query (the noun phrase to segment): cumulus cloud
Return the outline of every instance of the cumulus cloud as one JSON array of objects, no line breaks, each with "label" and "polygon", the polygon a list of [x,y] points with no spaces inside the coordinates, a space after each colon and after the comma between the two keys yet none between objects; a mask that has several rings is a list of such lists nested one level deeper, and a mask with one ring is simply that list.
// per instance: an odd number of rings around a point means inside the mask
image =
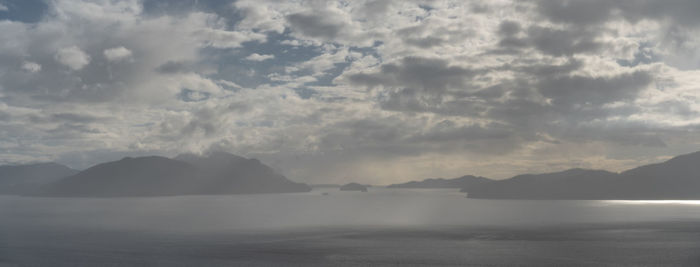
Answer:
[{"label": "cumulus cloud", "polygon": [[121,46],[113,48],[105,49],[103,53],[106,59],[110,61],[121,61],[130,58],[132,54],[131,50],[128,49],[122,46]]},{"label": "cumulus cloud", "polygon": [[76,46],[69,46],[71,47],[61,48],[55,55],[55,59],[60,63],[74,70],[79,70],[86,66],[90,61],[91,57],[82,50]]},{"label": "cumulus cloud", "polygon": [[274,57],[274,55],[269,54],[265,54],[261,55],[261,54],[254,53],[244,58],[247,60],[252,61],[263,61],[271,59],[275,58]]},{"label": "cumulus cloud", "polygon": [[39,72],[41,69],[41,65],[37,63],[29,61],[26,61],[22,63],[21,68],[26,71],[34,73]]}]

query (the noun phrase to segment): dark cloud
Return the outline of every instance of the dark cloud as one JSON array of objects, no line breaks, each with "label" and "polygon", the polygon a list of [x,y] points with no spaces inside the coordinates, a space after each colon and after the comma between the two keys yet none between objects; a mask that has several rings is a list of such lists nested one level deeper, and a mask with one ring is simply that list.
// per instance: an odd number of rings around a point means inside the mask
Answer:
[{"label": "dark cloud", "polygon": [[[565,56],[570,57],[576,54],[597,52],[601,50],[605,44],[595,40],[598,36],[598,32],[587,29],[571,27],[565,28],[554,28],[538,26],[531,26],[524,31],[517,22],[505,21],[500,24],[497,34],[501,37],[498,43],[499,48],[492,49],[492,53],[497,54],[520,54],[520,50],[531,47],[551,56]],[[522,32],[522,37],[518,34]]]},{"label": "dark cloud", "polygon": [[422,112],[431,110],[443,103],[444,95],[466,93],[474,89],[468,83],[472,78],[478,75],[481,71],[458,66],[451,66],[446,60],[414,57],[407,57],[396,63],[390,63],[382,65],[379,71],[372,73],[366,73],[354,74],[348,78],[353,84],[366,86],[370,88],[382,86],[384,94],[379,100],[382,107],[386,109],[416,112]]},{"label": "dark cloud", "polygon": [[527,29],[528,40],[534,47],[546,54],[549,54],[555,56],[569,56],[581,53],[591,53],[600,50],[603,44],[595,40],[597,33],[589,31],[567,29],[567,30],[554,29],[545,27],[533,26]]},{"label": "dark cloud", "polygon": [[522,30],[521,26],[518,22],[507,20],[502,22],[499,26],[498,33],[503,36],[512,36],[517,34]]},{"label": "dark cloud", "polygon": [[539,0],[537,3],[537,11],[543,16],[554,22],[568,23],[576,26],[583,25],[599,24],[607,21],[615,10],[614,9],[621,1],[591,0],[586,1],[570,0]]},{"label": "dark cloud", "polygon": [[412,88],[411,90],[418,90],[423,93],[434,94],[440,95],[450,88],[462,89],[466,87],[466,82],[471,78],[477,75],[478,71],[458,66],[451,66],[447,60],[416,57],[407,57],[396,63],[390,63],[382,65],[380,70],[375,73],[363,73],[350,76],[350,81],[355,84],[373,87],[381,85],[387,87]]},{"label": "dark cloud", "polygon": [[697,26],[700,22],[700,17],[697,16],[697,12],[700,8],[700,2],[695,0],[676,0],[666,1],[644,0],[621,0],[617,1],[595,0],[580,1],[578,0],[536,0],[536,11],[544,17],[554,22],[565,23],[579,27],[585,26],[598,25],[614,19],[625,19],[634,23],[644,19],[661,20],[667,20],[677,25],[690,26]]},{"label": "dark cloud", "polygon": [[187,62],[175,61],[169,61],[157,67],[156,70],[157,71],[164,74],[173,74],[178,73],[187,72],[192,70],[191,65],[191,64]]},{"label": "dark cloud", "polygon": [[416,26],[407,27],[399,30],[396,32],[399,37],[403,39],[404,43],[409,45],[426,49],[429,48],[445,44],[449,40],[439,37],[439,29],[427,29],[426,24],[424,23]]},{"label": "dark cloud", "polygon": [[570,58],[567,62],[563,64],[543,64],[539,63],[529,64],[529,62],[522,62],[520,66],[508,67],[507,69],[534,76],[535,77],[554,77],[563,75],[567,75],[572,72],[577,70],[584,66],[582,61]]},{"label": "dark cloud", "polygon": [[427,48],[438,46],[445,44],[447,40],[440,38],[436,37],[432,37],[428,36],[430,37],[418,38],[407,38],[404,40],[406,44],[426,49]]},{"label": "dark cloud", "polygon": [[[418,144],[430,140],[436,143],[424,144],[429,147],[441,142],[450,143],[447,139],[474,139],[487,144],[489,138],[504,140],[513,148],[524,142],[538,141],[555,142],[562,140],[578,142],[603,141],[625,146],[662,146],[666,144],[653,134],[630,133],[625,129],[609,129],[597,132],[593,129],[572,132],[561,129],[577,129],[588,121],[605,119],[611,116],[628,116],[640,110],[631,104],[604,106],[610,103],[629,103],[653,82],[653,75],[645,71],[637,71],[608,76],[592,77],[573,73],[584,66],[583,62],[572,57],[563,63],[532,63],[528,61],[516,61],[501,66],[475,70],[451,65],[445,61],[421,58],[407,58],[398,62],[385,64],[376,72],[355,74],[349,77],[352,84],[380,89],[380,107],[389,110],[408,112],[424,112],[490,121],[491,123],[477,126],[446,128],[433,127],[430,132],[405,137],[406,143]],[[495,84],[485,87],[477,86],[475,82],[492,72],[511,71],[516,78],[498,80]],[[502,146],[494,146],[495,150],[508,151]],[[630,139],[620,138],[626,134],[631,134]],[[387,139],[402,139],[392,136]],[[463,144],[462,149],[469,149]]]},{"label": "dark cloud", "polygon": [[343,28],[343,24],[337,22],[328,17],[318,13],[294,13],[296,14],[287,15],[286,19],[293,29],[294,30],[299,32],[306,36],[313,37],[317,37],[329,40],[335,39],[340,33]]},{"label": "dark cloud", "polygon": [[625,100],[632,100],[643,89],[652,82],[652,77],[648,72],[638,71],[637,72],[622,74],[608,78],[600,77],[589,77],[577,75],[569,76],[564,76],[542,79],[537,85],[538,91],[544,96],[552,99],[554,105],[559,105],[568,107],[572,107],[583,104],[586,105],[598,106],[607,103]]}]

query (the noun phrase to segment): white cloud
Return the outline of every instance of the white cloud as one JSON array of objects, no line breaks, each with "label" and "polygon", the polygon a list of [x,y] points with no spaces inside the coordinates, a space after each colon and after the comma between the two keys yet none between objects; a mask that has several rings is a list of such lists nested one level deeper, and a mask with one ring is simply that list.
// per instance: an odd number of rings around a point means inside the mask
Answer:
[{"label": "white cloud", "polygon": [[41,65],[37,63],[29,61],[26,61],[22,63],[21,68],[26,71],[34,73],[39,72],[41,69]]},{"label": "white cloud", "polygon": [[82,50],[76,46],[71,46],[69,47],[63,48],[57,51],[55,55],[55,59],[60,63],[74,70],[79,70],[85,67],[90,61],[91,57]]},{"label": "white cloud", "polygon": [[5,5],[1,3],[0,4],[0,11],[9,11],[9,8]]},{"label": "white cloud", "polygon": [[263,55],[256,53],[254,53],[244,58],[247,60],[252,61],[263,61],[274,58],[274,55],[268,54],[263,54]]},{"label": "white cloud", "polygon": [[132,53],[131,50],[128,49],[122,46],[119,47],[111,48],[103,50],[103,52],[104,56],[110,61],[121,61],[131,57]]},{"label": "white cloud", "polygon": [[197,39],[201,40],[203,46],[208,46],[216,48],[236,48],[241,47],[244,42],[255,41],[264,42],[266,39],[266,35],[253,32],[246,32],[230,31],[218,29],[207,28],[203,28],[195,31],[193,34]]}]

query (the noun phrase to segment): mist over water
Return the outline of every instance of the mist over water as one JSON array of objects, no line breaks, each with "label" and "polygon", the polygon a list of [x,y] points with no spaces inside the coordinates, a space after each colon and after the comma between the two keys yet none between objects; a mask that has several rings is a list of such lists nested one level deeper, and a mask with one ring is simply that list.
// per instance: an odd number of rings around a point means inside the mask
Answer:
[{"label": "mist over water", "polygon": [[328,227],[396,226],[401,227],[474,226],[546,226],[568,224],[632,222],[648,222],[674,220],[700,220],[700,203],[684,201],[591,201],[497,200],[466,199],[463,194],[453,189],[397,189],[373,188],[367,193],[339,191],[327,188],[314,190],[309,193],[155,197],[133,198],[34,198],[3,196],[0,203],[0,211],[5,215],[2,224],[6,226],[49,225],[53,227],[82,227],[96,229],[121,229],[151,231],[233,231],[253,229],[284,229]]},{"label": "mist over water", "polygon": [[0,196],[0,264],[39,265],[85,266],[106,265],[124,266],[145,265],[191,266],[196,265],[318,265],[391,265],[397,263],[420,265],[505,264],[547,265],[574,264],[594,265],[616,263],[654,264],[658,257],[668,257],[659,263],[686,263],[699,261],[700,233],[693,222],[700,219],[700,205],[694,202],[493,200],[469,199],[454,189],[400,189],[372,188],[367,192],[342,192],[334,188],[320,188],[307,193],[133,198],[49,198]]}]

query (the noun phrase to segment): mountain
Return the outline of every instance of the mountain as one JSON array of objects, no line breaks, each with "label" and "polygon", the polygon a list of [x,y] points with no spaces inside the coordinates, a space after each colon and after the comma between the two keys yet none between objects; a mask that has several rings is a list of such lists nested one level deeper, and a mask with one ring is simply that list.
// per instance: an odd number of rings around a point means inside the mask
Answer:
[{"label": "mountain", "polygon": [[173,159],[155,156],[132,158],[127,157],[121,160],[99,164],[79,173],[61,180],[48,186],[41,194],[53,196],[107,197],[126,196],[159,196],[205,194],[281,193],[286,192],[303,192],[311,190],[307,185],[290,181],[267,166],[254,159],[248,159],[223,152],[216,152],[204,157],[192,155],[181,155]]},{"label": "mountain", "polygon": [[213,194],[269,193],[303,192],[307,192],[312,189],[308,185],[291,181],[284,176],[275,172],[272,168],[263,164],[258,159],[249,159],[231,154],[222,152],[214,152],[205,157],[202,157],[190,154],[182,155],[175,158],[176,159],[190,164],[198,168],[203,183],[201,183],[201,190],[206,193]]},{"label": "mountain", "polygon": [[344,185],[339,188],[340,191],[356,191],[367,192],[367,186],[356,183],[349,183]]},{"label": "mountain", "polygon": [[626,198],[633,199],[700,199],[700,152],[690,153],[692,154],[681,155],[661,163],[646,165],[622,172],[618,188],[619,191],[625,194]]},{"label": "mountain", "polygon": [[22,194],[35,192],[42,186],[56,181],[62,178],[73,175],[78,172],[78,171],[57,163],[38,163],[36,164],[0,166],[0,194]]},{"label": "mountain", "polygon": [[189,163],[158,156],[148,156],[135,158],[127,157],[120,160],[96,165],[74,175],[58,181],[48,186],[41,194],[49,196],[111,197],[120,196],[158,196],[187,194],[196,192],[198,181],[198,169]]},{"label": "mountain", "polygon": [[466,190],[468,198],[524,199],[607,199],[613,197],[614,195],[609,186],[618,176],[618,174],[600,170],[572,169],[566,171],[541,174],[528,174],[520,175],[504,180],[499,180],[475,186]]},{"label": "mountain", "polygon": [[434,178],[426,179],[422,181],[414,181],[398,184],[393,184],[386,187],[390,188],[456,188],[465,189],[469,188],[485,183],[493,181],[487,178],[474,176],[470,175],[466,175],[461,177],[450,179],[438,178]]},{"label": "mountain", "polygon": [[661,163],[647,165],[628,170],[618,174],[605,171],[595,170],[573,169],[561,172],[532,175],[519,175],[509,179],[497,181],[477,186],[467,191],[469,198],[520,199],[700,199],[700,152],[678,156]]}]

